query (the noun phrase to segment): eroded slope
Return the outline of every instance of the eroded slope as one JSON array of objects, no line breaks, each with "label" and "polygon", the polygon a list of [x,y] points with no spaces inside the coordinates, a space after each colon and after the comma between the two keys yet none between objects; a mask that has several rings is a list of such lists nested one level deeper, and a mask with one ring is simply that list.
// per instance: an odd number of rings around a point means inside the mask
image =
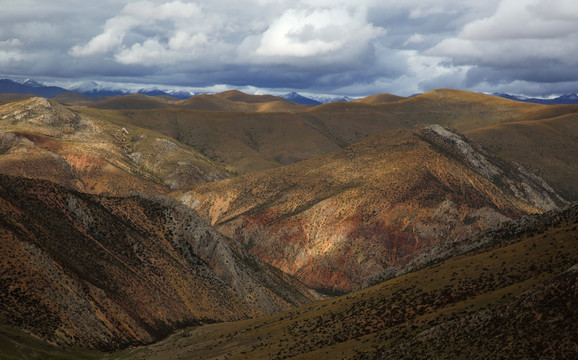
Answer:
[{"label": "eroded slope", "polygon": [[224,325],[218,324],[183,331],[160,343],[133,351],[114,355],[128,359],[178,359],[184,356],[207,359],[411,359],[487,359],[492,358],[574,359],[578,354],[576,342],[578,307],[578,205],[559,212],[550,212],[542,216],[526,217],[482,234],[478,239],[478,248],[430,267],[392,279],[362,291],[312,304],[269,317]]},{"label": "eroded slope", "polygon": [[12,325],[50,342],[62,345],[109,349],[157,340],[179,327],[201,323],[239,319],[272,313],[316,299],[317,295],[296,281],[254,258],[200,219],[196,213],[168,198],[136,196],[126,198],[102,197],[70,191],[49,182],[10,177],[0,175],[0,279],[0,318],[3,324]]},{"label": "eroded slope", "polygon": [[299,278],[312,287],[341,291],[351,291],[367,285],[373,278],[401,268],[422,252],[439,243],[457,241],[505,220],[536,212],[558,208],[566,203],[545,182],[518,165],[500,160],[461,135],[438,125],[384,133],[334,153],[285,167],[200,186],[182,197],[182,201],[196,209],[223,233],[239,242],[265,261]]}]

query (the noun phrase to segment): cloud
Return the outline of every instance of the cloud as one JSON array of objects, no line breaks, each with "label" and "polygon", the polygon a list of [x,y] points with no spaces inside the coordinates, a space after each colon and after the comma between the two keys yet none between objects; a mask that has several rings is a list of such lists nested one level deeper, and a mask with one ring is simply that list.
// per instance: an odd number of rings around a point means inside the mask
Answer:
[{"label": "cloud", "polygon": [[372,39],[385,34],[385,30],[376,27],[366,22],[364,10],[358,10],[353,13],[344,8],[333,8],[332,9],[286,10],[263,34],[259,47],[256,51],[256,55],[268,56],[309,57],[323,55],[331,52],[342,51],[353,46],[365,45]]},{"label": "cloud", "polygon": [[409,37],[404,43],[404,47],[405,46],[412,44],[418,44],[424,42],[425,40],[424,36],[420,34],[416,33],[415,33]]},{"label": "cloud", "polygon": [[315,92],[366,95],[377,92],[388,92],[407,95],[441,86],[480,91],[492,88],[533,92],[566,90],[578,84],[578,56],[578,36],[575,24],[578,20],[578,2],[571,0],[495,0],[477,1],[447,0],[133,0],[103,0],[96,2],[26,0],[5,2],[0,13],[0,70],[4,75],[62,81],[67,78],[73,81],[87,79],[103,81],[136,82],[197,87],[226,86],[252,88],[305,90]]},{"label": "cloud", "polygon": [[470,88],[484,82],[492,84],[517,81],[517,80],[540,83],[578,81],[578,77],[574,69],[578,64],[578,28],[575,23],[578,18],[578,3],[564,0],[503,0],[493,15],[472,21],[464,26],[460,32],[454,37],[444,39],[425,53],[429,55],[448,58],[455,65],[472,65],[465,81]]},{"label": "cloud", "polygon": [[[126,5],[121,14],[108,20],[104,27],[104,32],[92,38],[87,44],[74,46],[70,49],[70,54],[77,57],[99,54],[119,49],[124,53],[118,56],[120,63],[135,63],[134,59],[148,50],[162,54],[160,44],[153,39],[147,39],[141,43],[133,43],[131,49],[124,48],[124,41],[130,31],[138,31],[140,27],[149,27],[157,22],[168,21],[169,27],[158,27],[155,36],[178,36],[181,40],[186,33],[187,22],[201,15],[201,10],[195,3],[184,3],[179,1],[157,4],[151,1],[138,1]],[[148,55],[144,60],[152,58]]]}]

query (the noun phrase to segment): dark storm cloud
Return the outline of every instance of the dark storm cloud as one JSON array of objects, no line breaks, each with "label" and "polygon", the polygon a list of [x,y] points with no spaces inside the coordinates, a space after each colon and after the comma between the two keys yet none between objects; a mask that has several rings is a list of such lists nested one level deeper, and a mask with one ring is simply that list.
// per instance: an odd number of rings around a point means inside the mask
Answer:
[{"label": "dark storm cloud", "polygon": [[494,0],[486,1],[430,0],[385,1],[371,0],[236,0],[156,0],[81,2],[69,0],[46,1],[29,0],[3,3],[0,15],[0,72],[5,76],[33,77],[46,80],[75,81],[79,79],[202,87],[224,84],[234,87],[250,86],[272,90],[292,88],[317,92],[359,95],[381,92],[389,92],[406,95],[439,87],[450,87],[481,91],[505,91],[537,95],[578,90],[578,32],[575,25],[578,20],[578,3],[572,0]]}]

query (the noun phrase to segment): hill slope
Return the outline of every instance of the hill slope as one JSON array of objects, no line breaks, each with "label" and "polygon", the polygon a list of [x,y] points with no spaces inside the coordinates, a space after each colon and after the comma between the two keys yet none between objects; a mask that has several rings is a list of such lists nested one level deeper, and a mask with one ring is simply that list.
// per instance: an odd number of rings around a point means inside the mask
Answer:
[{"label": "hill slope", "polygon": [[[441,89],[413,97],[399,99],[386,94],[376,95],[353,102],[332,103],[302,110],[259,112],[252,110],[233,111],[234,107],[209,104],[214,111],[205,111],[190,109],[154,109],[143,111],[119,111],[114,114],[122,118],[127,125],[144,127],[160,132],[194,148],[213,161],[221,164],[231,172],[237,174],[244,174],[294,163],[340,149],[358,142],[372,135],[391,130],[411,127],[422,124],[439,124],[464,132],[524,121],[538,121],[565,116],[572,116],[578,113],[578,106],[549,106],[517,102],[493,96],[447,89]],[[570,164],[578,162],[578,157],[569,158],[568,153],[551,144],[544,156],[568,159]],[[533,169],[545,175],[550,172],[548,165],[537,158],[528,158],[526,164],[533,162],[539,165]],[[571,199],[578,199],[578,190],[557,187],[561,182],[550,179],[552,184]],[[479,142],[494,150],[498,145],[493,136],[479,136]],[[558,140],[576,146],[576,140],[572,133],[560,132]],[[519,143],[520,149],[531,147],[533,142],[526,143],[527,138],[517,136],[519,132],[514,132],[512,140]],[[562,178],[571,178],[575,172],[570,168],[559,166],[557,170]],[[205,98],[215,102],[230,101],[213,96]],[[264,105],[257,103],[238,103],[244,106]],[[189,100],[200,101],[203,97],[196,97]]]},{"label": "hill slope", "polygon": [[576,340],[578,308],[578,205],[563,211],[524,218],[480,235],[482,248],[449,259],[436,265],[392,279],[362,291],[312,304],[269,317],[241,322],[203,326],[182,331],[159,344],[113,355],[125,359],[179,359],[184,356],[207,359],[321,359],[492,359],[496,358],[573,359],[578,355]]},{"label": "hill slope", "polygon": [[181,200],[194,208],[223,233],[241,243],[265,261],[297,277],[312,287],[334,291],[351,291],[367,285],[371,278],[401,268],[422,252],[440,243],[459,240],[499,222],[526,214],[557,208],[565,203],[545,182],[518,166],[498,159],[467,139],[438,125],[432,125],[412,129],[392,131],[375,136],[337,152],[288,166],[203,185],[184,195]]},{"label": "hill slope", "polygon": [[102,197],[70,191],[49,182],[10,177],[0,175],[0,271],[0,323],[14,326],[54,344],[88,348],[111,349],[158,340],[179,327],[201,323],[239,319],[272,313],[316,299],[317,295],[281,272],[262,263],[200,219],[197,214],[169,198],[134,196],[126,198]]},{"label": "hill slope", "polygon": [[490,149],[503,158],[517,162],[532,170],[550,183],[563,197],[574,201],[578,200],[578,113],[570,113],[552,117],[545,116],[545,120],[523,121],[497,125],[473,130],[465,133],[469,136],[484,144]]},{"label": "hill slope", "polygon": [[73,111],[54,101],[41,98],[34,98],[0,106],[0,173],[51,180],[65,186],[86,192],[125,195],[138,190],[150,193],[164,193],[182,187],[189,187],[199,182],[212,181],[230,176],[223,168],[211,162],[193,149],[161,134],[134,126],[118,124],[118,116],[87,109],[83,112]]}]

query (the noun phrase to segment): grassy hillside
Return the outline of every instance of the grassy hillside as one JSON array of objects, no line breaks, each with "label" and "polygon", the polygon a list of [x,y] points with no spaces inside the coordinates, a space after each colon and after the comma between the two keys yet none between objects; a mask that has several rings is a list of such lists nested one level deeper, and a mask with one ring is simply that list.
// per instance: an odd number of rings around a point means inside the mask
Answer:
[{"label": "grassy hillside", "polygon": [[578,353],[576,341],[578,307],[578,267],[578,209],[576,205],[561,215],[551,213],[542,218],[535,217],[521,220],[511,227],[517,232],[503,232],[493,236],[493,240],[484,247],[424,269],[398,277],[362,291],[312,304],[269,317],[247,321],[203,326],[182,331],[155,345],[111,355],[109,359],[178,359],[191,357],[197,359],[379,359],[480,359],[497,358],[574,359]]},{"label": "grassy hillside", "polygon": [[578,113],[571,113],[542,120],[524,121],[498,125],[472,130],[465,134],[485,144],[499,156],[522,164],[541,176],[559,192],[563,197],[574,201],[578,200]]},{"label": "grassy hillside", "polygon": [[[277,97],[249,95],[234,91],[215,95],[200,95],[168,106],[157,101],[158,107],[153,108],[137,105],[126,105],[124,111],[109,110],[101,116],[117,116],[125,124],[155,130],[193,147],[212,160],[222,165],[235,174],[243,174],[285,165],[321,155],[358,142],[372,135],[390,130],[411,127],[421,124],[438,124],[469,133],[479,129],[490,128],[501,132],[501,137],[506,137],[511,133],[499,126],[525,121],[535,121],[574,116],[578,111],[578,106],[548,106],[519,102],[482,94],[446,89],[440,89],[409,98],[396,97],[388,94],[379,94],[352,102],[342,102],[310,107],[299,107]],[[545,155],[551,158],[564,158],[571,163],[578,163],[577,158],[568,156],[553,145]],[[570,168],[557,167],[560,180],[551,182],[557,187],[576,173]],[[511,141],[516,142],[521,150],[531,146],[532,141],[514,131]],[[547,163],[532,157],[525,163],[536,162],[535,169],[545,174],[551,172]],[[499,147],[494,136],[477,136],[478,141],[490,148]],[[570,144],[577,143],[572,133],[559,132],[559,138],[554,140]],[[577,190],[567,187],[558,189],[571,199],[578,198]],[[504,155],[509,159],[517,160],[516,156]]]}]

